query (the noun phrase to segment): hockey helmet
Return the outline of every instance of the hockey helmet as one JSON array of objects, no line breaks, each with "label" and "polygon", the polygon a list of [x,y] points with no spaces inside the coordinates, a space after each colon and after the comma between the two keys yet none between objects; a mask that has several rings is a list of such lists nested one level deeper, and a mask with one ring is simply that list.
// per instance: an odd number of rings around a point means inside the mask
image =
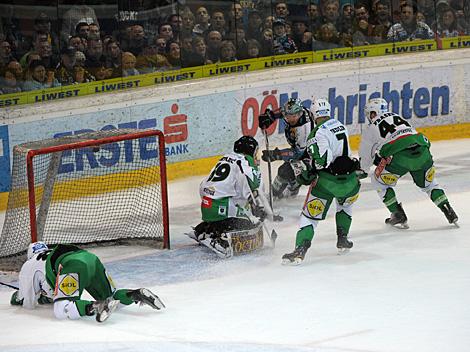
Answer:
[{"label": "hockey helmet", "polygon": [[331,117],[331,106],[329,102],[325,99],[321,98],[317,99],[315,99],[310,108],[311,111],[315,120],[319,118],[327,117]]},{"label": "hockey helmet", "polygon": [[27,254],[27,258],[28,260],[32,258],[33,256],[37,254],[48,250],[49,249],[45,242],[39,241],[38,242],[34,242],[29,245],[28,247]]},{"label": "hockey helmet", "polygon": [[[386,100],[382,98],[372,98],[374,99],[369,99],[364,108],[365,117],[366,116],[370,123],[372,123],[375,118],[381,114],[389,111],[388,108],[388,104]],[[372,112],[376,114],[374,117],[370,117]]]},{"label": "hockey helmet", "polygon": [[243,136],[236,141],[235,140],[234,147],[234,152],[251,156],[255,159],[258,148],[258,143],[255,138],[254,138],[250,136]]},{"label": "hockey helmet", "polygon": [[288,123],[297,123],[298,118],[300,117],[303,111],[303,107],[302,102],[300,99],[293,98],[289,98],[287,102],[284,105],[282,109],[284,119]]}]

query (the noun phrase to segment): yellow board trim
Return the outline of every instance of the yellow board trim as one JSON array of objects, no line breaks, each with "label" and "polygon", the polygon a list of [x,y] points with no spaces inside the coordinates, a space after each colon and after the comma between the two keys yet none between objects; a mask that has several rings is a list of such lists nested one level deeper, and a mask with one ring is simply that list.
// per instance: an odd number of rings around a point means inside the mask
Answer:
[{"label": "yellow board trim", "polygon": [[[201,175],[207,174],[213,165],[218,161],[221,156],[214,156],[200,159],[181,162],[173,163],[167,165],[167,179],[170,181],[186,177]],[[463,123],[458,124],[417,128],[418,131],[423,133],[432,142],[442,140],[446,140],[466,138],[470,138],[470,123]],[[100,179],[107,184],[111,180],[107,177],[111,177],[116,183],[116,190],[130,186],[124,182],[126,178],[121,174],[116,174]],[[89,187],[89,180],[86,180],[87,184],[85,189],[87,193],[82,195],[88,196],[99,193],[101,181],[93,182],[98,187]],[[356,151],[359,147],[360,141],[360,135],[354,135],[350,136],[350,148]],[[8,192],[0,193],[0,211],[7,210]],[[83,180],[71,182],[77,183],[77,189],[83,185],[78,183],[86,182]],[[149,171],[142,170],[135,173],[143,174]],[[119,177],[119,183],[114,179]]]}]

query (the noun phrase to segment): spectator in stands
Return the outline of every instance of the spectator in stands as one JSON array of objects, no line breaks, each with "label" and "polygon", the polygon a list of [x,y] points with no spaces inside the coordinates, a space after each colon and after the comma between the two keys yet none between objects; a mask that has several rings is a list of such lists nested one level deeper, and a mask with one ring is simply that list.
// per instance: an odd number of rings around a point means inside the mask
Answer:
[{"label": "spectator in stands", "polygon": [[421,22],[417,22],[415,18],[416,8],[417,6],[413,5],[406,4],[401,6],[400,22],[396,23],[391,27],[387,36],[389,41],[401,41],[410,40],[431,39],[434,37],[434,33],[427,24]]},{"label": "spectator in stands", "polygon": [[55,77],[54,71],[50,70],[46,71],[44,64],[39,60],[35,60],[30,63],[29,68],[31,78],[25,82],[23,87],[24,91],[31,91],[35,90],[51,88],[60,86],[60,84]]},{"label": "spectator in stands", "polygon": [[46,69],[50,70],[54,70],[56,67],[58,63],[58,59],[53,55],[52,48],[51,44],[47,41],[46,41],[39,43],[39,44],[37,48],[37,52],[39,55],[42,62],[46,68]]},{"label": "spectator in stands", "polygon": [[280,1],[276,3],[274,7],[274,17],[277,18],[281,18],[285,20],[286,22],[288,15],[289,17],[289,12],[287,2],[281,1]]},{"label": "spectator in stands", "polygon": [[96,70],[105,64],[106,59],[103,55],[103,48],[101,39],[97,37],[93,37],[88,39],[87,46],[85,66],[90,71],[92,75],[96,76]]},{"label": "spectator in stands", "polygon": [[227,29],[230,32],[234,30],[236,28],[243,28],[243,10],[241,4],[237,2],[233,2],[231,5],[230,10],[228,14],[228,18]]},{"label": "spectator in stands", "polygon": [[131,76],[138,75],[140,74],[138,70],[135,68],[136,64],[136,58],[133,53],[129,52],[125,52],[123,53],[122,54],[122,76],[125,77]]},{"label": "spectator in stands", "polygon": [[315,51],[320,50],[328,50],[340,47],[338,46],[339,38],[338,33],[335,27],[332,23],[326,23],[321,26],[317,36],[317,40],[312,44]]},{"label": "spectator in stands", "polygon": [[310,3],[307,7],[307,12],[309,28],[309,31],[313,33],[317,33],[319,29],[322,24],[322,21],[318,5],[314,3]]},{"label": "spectator in stands", "polygon": [[366,7],[361,3],[356,4],[354,13],[353,32],[352,37],[353,41],[353,45],[359,46],[364,45],[369,45],[372,41],[372,34],[374,29],[373,25],[369,23],[369,13]]},{"label": "spectator in stands", "polygon": [[190,66],[187,63],[191,54],[192,54],[192,43],[193,37],[191,36],[186,36],[181,38],[180,47],[180,55],[183,61],[182,66],[186,67]]},{"label": "spectator in stands", "polygon": [[[371,22],[375,25],[374,32],[374,38],[378,38],[374,40],[375,43],[379,43],[384,41],[387,39],[387,35],[392,25],[392,19],[389,0],[378,0],[375,4],[375,13],[374,20]],[[380,34],[380,41],[377,41]]]},{"label": "spectator in stands", "polygon": [[311,47],[306,47],[306,43],[304,41],[304,36],[307,31],[308,31],[308,27],[306,22],[307,21],[301,18],[297,18],[293,20],[293,27],[292,38],[294,41],[297,47],[300,52],[307,51],[311,50]]},{"label": "spectator in stands", "polygon": [[354,9],[350,3],[344,3],[341,8],[341,11],[340,16],[337,22],[338,24],[337,30],[341,33],[347,33],[352,35],[353,31],[354,15]]},{"label": "spectator in stands", "polygon": [[[424,18],[429,20],[433,23],[436,16],[436,12],[437,4],[441,2],[442,4],[442,0],[418,0],[416,1],[417,7],[417,11],[416,15],[418,23],[420,21],[427,23],[426,22],[421,19],[419,19],[418,13],[420,12]],[[431,24],[430,22],[426,24]]]},{"label": "spectator in stands", "polygon": [[46,33],[48,37],[47,41],[51,44],[54,54],[57,54],[60,46],[60,42],[57,34],[53,31],[51,31],[51,20],[47,14],[42,12],[35,18],[34,25],[34,31],[38,33]]},{"label": "spectator in stands", "polygon": [[169,63],[173,69],[177,69],[181,68],[182,64],[181,63],[181,52],[179,43],[175,41],[174,41],[167,43],[167,50],[166,57]]},{"label": "spectator in stands", "polygon": [[335,27],[336,30],[338,28],[340,15],[339,10],[339,2],[336,0],[327,0],[323,5],[322,12],[323,16],[322,17],[322,23],[332,23]]},{"label": "spectator in stands", "polygon": [[253,10],[248,13],[248,21],[247,25],[246,38],[249,39],[256,39],[259,43],[262,39],[262,26],[263,20],[258,10]]},{"label": "spectator in stands", "polygon": [[21,65],[22,65],[24,69],[29,67],[27,62],[27,58],[33,53],[37,54],[38,53],[38,49],[41,43],[43,42],[47,42],[48,40],[48,36],[46,33],[42,33],[34,32],[33,35],[33,44],[29,51],[22,56],[19,61]]},{"label": "spectator in stands", "polygon": [[155,46],[150,45],[145,47],[143,51],[143,55],[139,56],[136,61],[135,68],[140,72],[138,73],[144,74],[153,72],[158,71],[164,71],[170,68],[171,66],[168,61],[165,55],[159,54]]},{"label": "spectator in stands", "polygon": [[266,29],[272,29],[274,18],[273,16],[266,16],[263,22],[263,30]]},{"label": "spectator in stands", "polygon": [[217,31],[210,31],[207,36],[207,52],[209,60],[210,60],[214,63],[219,61],[220,49],[220,48],[222,41],[222,35]]},{"label": "spectator in stands", "polygon": [[163,55],[165,55],[166,52],[167,42],[166,38],[162,36],[159,36],[155,38],[155,49],[156,49],[158,54]]},{"label": "spectator in stands", "polygon": [[459,26],[455,12],[450,6],[443,10],[438,13],[437,26],[437,33],[441,38],[448,37],[456,37],[461,36],[465,34],[464,30]]},{"label": "spectator in stands", "polygon": [[76,36],[71,36],[69,39],[67,47],[72,47],[77,51],[85,52],[86,48],[86,41],[84,40],[80,37],[75,35]]},{"label": "spectator in stands", "polygon": [[89,33],[88,35],[94,36],[101,37],[101,34],[99,25],[96,23],[92,23],[88,25]]},{"label": "spectator in stands", "polygon": [[261,49],[261,44],[255,39],[248,39],[247,42],[247,59],[257,58],[260,57]]},{"label": "spectator in stands", "polygon": [[226,34],[226,23],[225,16],[223,12],[219,10],[215,10],[212,14],[210,21],[210,30],[214,30],[219,32],[222,36],[223,38]]},{"label": "spectator in stands", "polygon": [[193,35],[193,30],[195,23],[195,18],[193,13],[188,9],[182,13],[181,14],[182,22],[183,20],[181,31],[181,35],[184,36]]},{"label": "spectator in stands", "polygon": [[183,22],[181,16],[178,14],[171,14],[168,18],[168,22],[171,25],[173,34],[173,40],[178,41],[180,41],[180,35]]},{"label": "spectator in stands", "polygon": [[262,57],[269,56],[273,54],[273,32],[272,28],[265,28],[263,31],[263,36],[261,44],[261,55]]},{"label": "spectator in stands", "polygon": [[223,40],[220,46],[219,62],[228,62],[235,61],[237,60],[236,55],[236,50],[235,46],[233,42],[228,40]]},{"label": "spectator in stands", "polygon": [[15,73],[8,69],[6,69],[0,79],[0,94],[12,94],[19,93],[22,91],[21,86],[21,82],[18,82],[16,78]]},{"label": "spectator in stands", "polygon": [[275,55],[280,55],[289,53],[293,53],[297,52],[297,48],[292,38],[287,35],[285,25],[285,19],[280,18],[275,20],[273,23],[273,51]]},{"label": "spectator in stands", "polygon": [[94,77],[90,75],[86,69],[79,65],[75,65],[73,68],[73,84],[77,84],[86,83],[94,81]]},{"label": "spectator in stands", "polygon": [[85,52],[80,51],[76,51],[75,57],[76,61],[76,65],[84,66],[86,61],[86,57],[84,53]]},{"label": "spectator in stands", "polygon": [[164,38],[166,42],[169,42],[173,40],[173,29],[170,23],[166,22],[162,23],[158,26],[158,36]]},{"label": "spectator in stands", "polygon": [[100,66],[93,68],[93,75],[96,81],[101,81],[112,78],[113,72],[114,71],[110,68],[107,68],[103,62]]},{"label": "spectator in stands", "polygon": [[25,78],[24,76],[24,72],[23,68],[19,62],[15,59],[12,59],[8,64],[6,68],[6,69],[11,71],[15,76],[17,83],[18,84],[22,87]]},{"label": "spectator in stands", "polygon": [[193,49],[191,54],[187,61],[188,66],[192,67],[197,66],[202,66],[208,64],[212,64],[212,61],[208,58],[207,51],[207,47],[204,38],[200,36],[195,36],[192,41],[193,45]]},{"label": "spectator in stands", "polygon": [[73,84],[75,82],[74,75],[74,71],[73,69],[76,63],[76,57],[75,59],[76,49],[72,48],[62,48],[60,56],[60,62],[58,66],[55,71],[55,76],[62,86],[67,85]]},{"label": "spectator in stands", "polygon": [[210,19],[211,19],[207,9],[205,7],[201,6],[201,7],[197,8],[195,18],[195,25],[193,29],[193,33],[197,35],[204,35],[210,28]]},{"label": "spectator in stands", "polygon": [[230,33],[229,34],[226,39],[231,41],[235,44],[236,50],[236,55],[237,59],[241,60],[246,59],[247,55],[247,48],[246,37],[245,32],[243,28],[236,28],[235,30]]},{"label": "spectator in stands", "polygon": [[99,23],[95,12],[93,8],[86,5],[86,0],[75,0],[74,5],[72,5],[70,9],[65,12],[62,18],[61,36],[62,36],[65,42],[67,42],[70,36],[75,34],[73,31],[76,27],[78,23],[83,22],[88,24],[95,23]]},{"label": "spectator in stands", "polygon": [[85,22],[80,22],[76,25],[75,30],[75,35],[86,40],[88,38],[90,30],[89,28],[89,24]]},{"label": "spectator in stands", "polygon": [[127,47],[123,47],[123,50],[130,52],[137,56],[141,55],[144,47],[147,43],[147,40],[143,26],[140,24],[134,24],[130,26],[128,36],[129,36],[129,40],[127,44]]},{"label": "spectator in stands", "polygon": [[7,41],[5,40],[0,42],[0,70],[7,66],[10,61],[14,59],[11,48],[11,44]]},{"label": "spectator in stands", "polygon": [[116,40],[112,39],[108,41],[105,52],[106,52],[105,56],[106,66],[107,68],[111,68],[113,71],[112,78],[120,77],[122,73],[121,64],[121,57],[122,59],[121,50],[119,44]]}]

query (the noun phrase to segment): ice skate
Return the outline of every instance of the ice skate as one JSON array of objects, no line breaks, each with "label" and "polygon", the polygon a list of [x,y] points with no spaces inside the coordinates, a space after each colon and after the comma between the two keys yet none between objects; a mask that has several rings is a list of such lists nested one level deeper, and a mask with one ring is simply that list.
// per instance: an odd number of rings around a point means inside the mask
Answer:
[{"label": "ice skate", "polygon": [[444,214],[450,224],[454,224],[457,227],[459,227],[458,223],[457,225],[458,218],[457,214],[455,212],[448,202],[445,202],[440,208],[441,210]]},{"label": "ice skate", "polygon": [[153,293],[148,289],[144,288],[139,288],[141,289],[134,290],[129,292],[129,297],[137,303],[144,304],[148,305],[154,309],[160,310],[161,308],[165,308],[164,304],[158,296]]},{"label": "ice skate", "polygon": [[338,233],[337,242],[336,246],[338,250],[338,254],[344,254],[348,252],[353,246],[353,242],[349,240],[348,239],[347,234],[342,233],[340,230]]},{"label": "ice skate", "polygon": [[401,203],[397,205],[397,210],[391,214],[391,217],[386,219],[385,223],[400,229],[408,229],[409,227],[407,223],[407,217],[402,207]]},{"label": "ice skate", "polygon": [[111,314],[115,311],[118,306],[120,302],[119,300],[114,300],[114,297],[110,297],[105,300],[92,303],[91,310],[92,311],[88,313],[95,313],[96,315],[96,321],[99,322],[103,322],[107,320]]},{"label": "ice skate", "polygon": [[229,258],[233,256],[233,250],[231,238],[229,234],[223,233],[221,235],[217,235],[213,234],[210,237],[208,236],[201,240],[201,238],[199,242],[216,253],[218,257],[223,258]]},{"label": "ice skate", "polygon": [[307,240],[305,240],[302,245],[297,246],[293,252],[284,254],[282,258],[282,264],[285,265],[300,265],[304,259],[306,252],[307,252],[311,245],[311,241]]}]

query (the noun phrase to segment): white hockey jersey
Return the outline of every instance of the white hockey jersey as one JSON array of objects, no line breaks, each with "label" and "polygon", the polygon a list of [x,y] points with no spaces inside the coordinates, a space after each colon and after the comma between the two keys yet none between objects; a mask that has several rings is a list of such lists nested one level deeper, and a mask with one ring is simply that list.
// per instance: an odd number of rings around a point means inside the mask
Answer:
[{"label": "white hockey jersey", "polygon": [[223,156],[213,168],[208,176],[204,178],[200,185],[200,193],[201,197],[208,197],[214,199],[220,199],[226,197],[231,197],[239,199],[248,199],[251,193],[247,180],[247,177],[250,181],[252,190],[256,189],[260,186],[261,175],[258,167],[250,165],[247,159],[244,155],[232,152]]},{"label": "white hockey jersey", "polygon": [[316,168],[319,169],[327,168],[338,156],[347,156],[351,157],[351,152],[349,146],[349,137],[347,129],[341,122],[335,119],[329,119],[316,128],[311,134],[308,141],[308,152],[315,163]]},{"label": "white hockey jersey", "polygon": [[45,268],[46,261],[37,257],[43,253],[40,253],[35,255],[24,263],[19,274],[19,285],[18,300],[23,299],[23,307],[27,309],[33,309],[37,306],[39,298],[41,294],[50,298],[53,298],[53,290],[46,281]]},{"label": "white hockey jersey", "polygon": [[378,153],[384,145],[406,136],[413,135],[418,133],[408,122],[399,115],[392,112],[381,113],[372,123],[366,125],[364,130],[362,131],[361,140],[359,151],[359,155],[361,159],[361,166],[363,170],[368,171],[373,164],[376,153]]}]

